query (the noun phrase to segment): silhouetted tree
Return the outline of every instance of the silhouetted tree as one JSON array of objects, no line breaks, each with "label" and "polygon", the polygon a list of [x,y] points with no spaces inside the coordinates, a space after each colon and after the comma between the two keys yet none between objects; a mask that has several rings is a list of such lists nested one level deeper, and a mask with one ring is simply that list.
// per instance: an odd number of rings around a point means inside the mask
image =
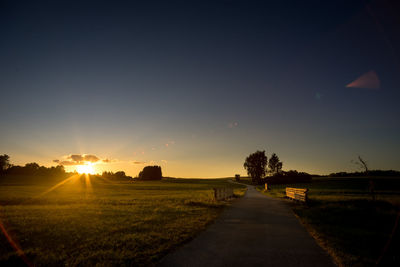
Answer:
[{"label": "silhouetted tree", "polygon": [[9,161],[10,157],[6,154],[2,155],[0,155],[0,173],[5,171],[6,170],[10,167],[10,163]]},{"label": "silhouetted tree", "polygon": [[114,174],[116,178],[118,178],[122,179],[126,177],[126,175],[124,171],[118,171]]},{"label": "silhouetted tree", "polygon": [[162,173],[161,166],[147,166],[143,168],[143,170],[139,173],[138,178],[141,180],[161,180],[162,178]]},{"label": "silhouetted tree", "polygon": [[267,156],[265,155],[265,151],[256,151],[256,152],[249,155],[246,159],[244,163],[244,167],[247,171],[248,175],[252,177],[252,182],[255,184],[260,184],[262,181],[262,177],[263,179],[266,174],[267,170]]},{"label": "silhouetted tree", "polygon": [[367,173],[368,175],[368,166],[366,161],[361,158],[361,156],[358,156],[359,164],[364,170],[366,174]]},{"label": "silhouetted tree", "polygon": [[46,168],[48,173],[51,175],[56,175],[65,174],[65,170],[64,166],[60,165],[59,165],[55,167],[53,166],[49,168]]},{"label": "silhouetted tree", "polygon": [[38,170],[40,167],[41,166],[37,163],[33,162],[31,163],[29,163],[25,164],[25,168],[34,170]]},{"label": "silhouetted tree", "polygon": [[268,164],[269,172],[273,175],[279,174],[281,172],[283,163],[280,161],[278,156],[274,153],[273,153],[270,158],[268,162]]},{"label": "silhouetted tree", "polygon": [[363,170],[365,174],[368,174],[369,170],[367,162],[362,158],[360,157],[362,156],[358,156],[357,160],[351,160],[352,163],[358,166],[359,169]]},{"label": "silhouetted tree", "polygon": [[[361,169],[363,169],[366,176],[369,176],[369,171],[367,162],[359,156],[358,157],[358,161],[353,162],[358,165]],[[371,196],[372,200],[375,201],[375,183],[371,176],[370,178],[369,181],[369,189]]]}]

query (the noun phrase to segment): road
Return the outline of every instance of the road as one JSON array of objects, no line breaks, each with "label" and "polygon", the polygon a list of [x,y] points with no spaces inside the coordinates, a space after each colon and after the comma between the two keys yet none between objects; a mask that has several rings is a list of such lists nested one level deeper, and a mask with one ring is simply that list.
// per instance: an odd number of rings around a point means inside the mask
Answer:
[{"label": "road", "polygon": [[248,190],[245,196],[226,208],[222,214],[216,221],[197,237],[182,247],[162,259],[158,266],[203,266],[207,267],[220,266],[299,266],[335,266],[328,254],[320,248],[294,215],[288,204],[284,201],[266,196],[257,191],[253,186],[248,186]]}]

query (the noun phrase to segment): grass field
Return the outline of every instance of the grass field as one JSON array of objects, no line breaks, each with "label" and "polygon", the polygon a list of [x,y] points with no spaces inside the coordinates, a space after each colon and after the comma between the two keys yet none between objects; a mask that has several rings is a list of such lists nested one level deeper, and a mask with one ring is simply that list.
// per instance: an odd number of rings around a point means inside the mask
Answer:
[{"label": "grass field", "polygon": [[390,239],[393,228],[400,210],[400,178],[373,178],[375,187],[376,198],[374,202],[369,191],[369,178],[349,178],[314,178],[312,183],[284,185],[270,185],[271,190],[264,193],[274,197],[283,198],[285,194],[285,187],[309,188],[309,201],[307,205],[291,202],[294,211],[311,233],[319,242],[335,259],[341,266],[375,266],[381,256],[380,266],[400,266],[400,228],[395,232],[388,248],[384,249]]},{"label": "grass field", "polygon": [[[243,187],[228,183],[226,179],[171,179],[149,182],[117,183],[91,177],[90,181],[83,177],[71,179],[48,193],[42,194],[52,187],[50,183],[38,185],[20,183],[18,178],[0,182],[0,223],[16,245],[20,247],[29,262],[35,266],[76,265],[86,266],[91,265],[107,266],[114,265],[130,266],[135,265],[152,265],[168,252],[192,238],[216,218],[229,202],[213,202],[212,187],[234,187],[237,195],[245,193]],[[17,254],[4,234],[0,232],[0,266],[14,266],[23,264],[21,257]]]}]

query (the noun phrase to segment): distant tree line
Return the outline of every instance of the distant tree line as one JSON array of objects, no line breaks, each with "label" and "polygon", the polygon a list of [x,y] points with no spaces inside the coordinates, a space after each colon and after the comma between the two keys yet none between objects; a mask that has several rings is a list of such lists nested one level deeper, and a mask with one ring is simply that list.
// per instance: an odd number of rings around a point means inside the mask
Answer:
[{"label": "distant tree line", "polygon": [[390,170],[368,170],[368,172],[362,171],[364,172],[340,172],[332,173],[327,176],[332,177],[352,177],[350,176],[357,177],[375,176],[380,177],[400,177],[400,171]]},{"label": "distant tree line", "polygon": [[296,170],[291,170],[289,171],[283,171],[277,174],[270,176],[266,177],[263,179],[263,183],[272,184],[283,184],[302,183],[309,182],[312,180],[312,176],[309,174],[305,172],[299,172]]},{"label": "distant tree line", "polygon": [[101,176],[104,178],[111,180],[127,181],[131,181],[133,178],[131,176],[127,176],[124,171],[118,171],[114,173],[110,171],[104,171]]},{"label": "distant tree line", "polygon": [[23,166],[14,165],[10,164],[10,157],[5,154],[0,156],[0,174],[7,175],[18,175],[41,176],[55,176],[62,175],[66,173],[64,167],[61,165],[49,167],[41,166],[37,163],[33,162],[34,163],[28,163]]}]

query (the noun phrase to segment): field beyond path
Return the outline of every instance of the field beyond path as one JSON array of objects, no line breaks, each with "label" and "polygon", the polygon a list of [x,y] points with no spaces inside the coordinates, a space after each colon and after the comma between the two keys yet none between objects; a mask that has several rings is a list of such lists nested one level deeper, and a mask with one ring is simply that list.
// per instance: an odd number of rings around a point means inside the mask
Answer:
[{"label": "field beyond path", "polygon": [[173,253],[168,255],[160,262],[159,266],[257,266],[334,266],[331,259],[316,243],[299,222],[287,204],[280,200],[265,196],[260,193],[252,186],[248,186],[248,190],[245,196],[226,209],[218,220],[191,242]]}]

